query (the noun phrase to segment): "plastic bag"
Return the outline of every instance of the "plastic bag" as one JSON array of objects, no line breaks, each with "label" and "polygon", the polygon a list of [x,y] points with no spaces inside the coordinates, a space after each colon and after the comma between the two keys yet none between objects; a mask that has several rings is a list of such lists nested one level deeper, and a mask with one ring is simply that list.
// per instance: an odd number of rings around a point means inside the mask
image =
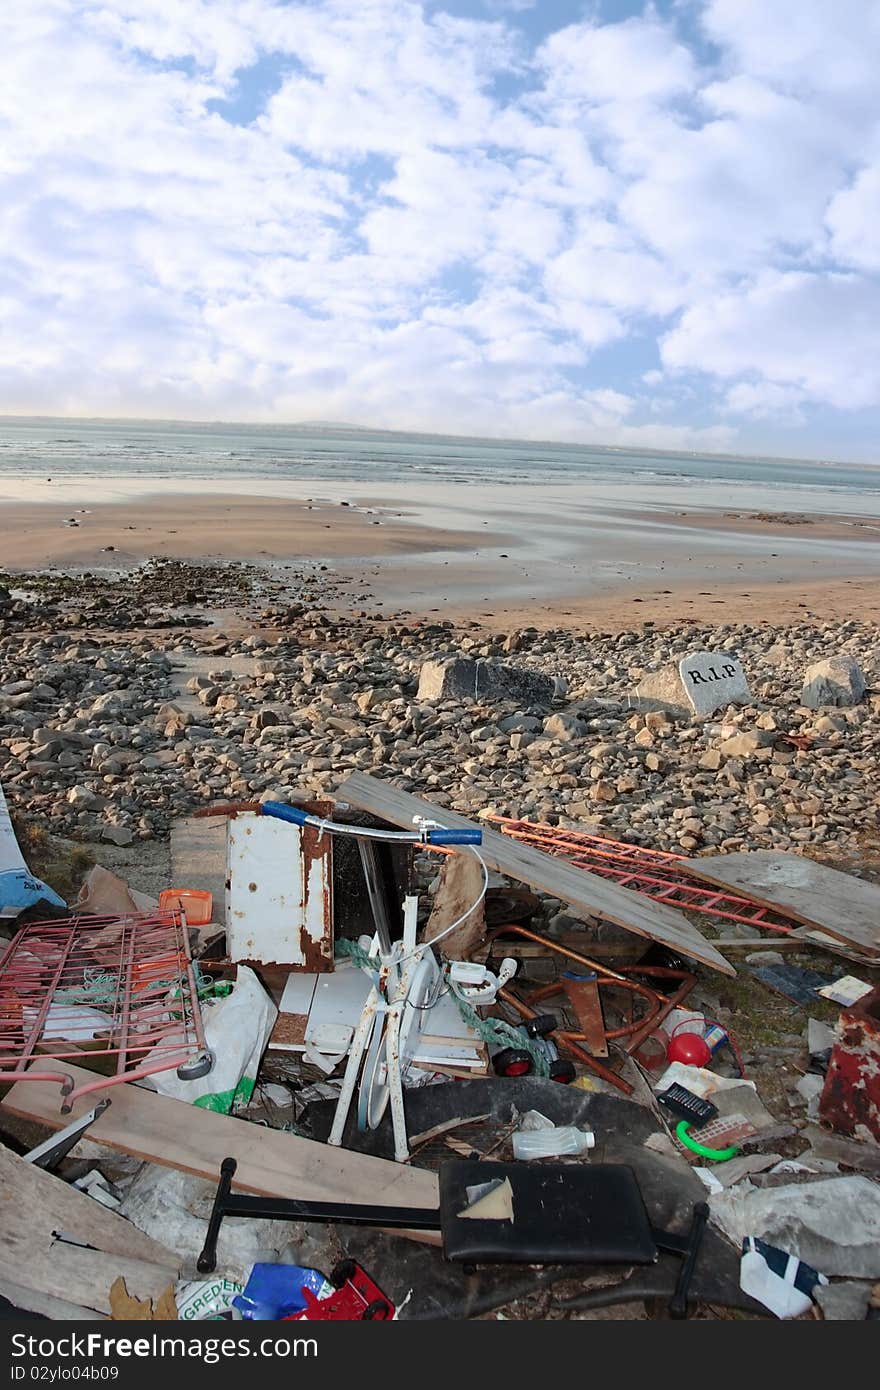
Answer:
[{"label": "plastic bag", "polygon": [[232,1315],[233,1299],[243,1292],[243,1284],[225,1277],[216,1276],[209,1279],[194,1281],[179,1281],[175,1288],[175,1299],[180,1320],[219,1320]]},{"label": "plastic bag", "polygon": [[302,1311],[307,1306],[302,1291],[305,1286],[318,1298],[328,1297],[334,1289],[320,1271],[311,1268],[285,1264],[255,1263],[244,1290],[232,1300],[234,1306],[241,1314],[242,1320],[278,1320],[288,1315]]},{"label": "plastic bag", "polygon": [[153,1075],[146,1082],[162,1094],[222,1113],[247,1104],[253,1095],[259,1065],[277,1016],[277,1009],[256,975],[248,966],[239,965],[234,989],[227,997],[203,1003],[203,1020],[207,1047],[214,1054],[214,1066],[207,1075],[195,1080],[182,1081],[173,1069]]},{"label": "plastic bag", "polygon": [[513,1158],[518,1161],[565,1155],[578,1155],[594,1147],[596,1138],[592,1132],[582,1130],[574,1126],[556,1126],[549,1128],[520,1131],[512,1135]]}]

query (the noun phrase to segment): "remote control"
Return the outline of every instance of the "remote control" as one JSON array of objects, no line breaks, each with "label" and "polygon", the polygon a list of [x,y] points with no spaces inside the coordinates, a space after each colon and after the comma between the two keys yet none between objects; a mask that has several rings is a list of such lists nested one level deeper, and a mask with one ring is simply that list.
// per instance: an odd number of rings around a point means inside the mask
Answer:
[{"label": "remote control", "polygon": [[698,1128],[715,1119],[718,1114],[717,1107],[711,1102],[694,1094],[678,1083],[674,1083],[666,1090],[658,1094],[658,1100],[680,1118]]}]

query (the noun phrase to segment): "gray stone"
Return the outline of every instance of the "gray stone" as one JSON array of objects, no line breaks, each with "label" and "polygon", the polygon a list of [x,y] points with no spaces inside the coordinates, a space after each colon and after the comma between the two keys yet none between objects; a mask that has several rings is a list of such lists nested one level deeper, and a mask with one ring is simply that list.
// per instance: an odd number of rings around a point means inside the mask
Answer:
[{"label": "gray stone", "polygon": [[856,661],[850,656],[841,654],[815,663],[808,668],[805,674],[801,702],[805,707],[817,709],[826,706],[855,706],[864,698],[866,687],[864,676]]},{"label": "gray stone", "polygon": [[498,729],[504,733],[535,733],[542,729],[543,723],[541,719],[535,716],[511,715],[499,720]]},{"label": "gray stone", "polygon": [[130,846],[137,838],[135,832],[125,826],[109,825],[102,828],[101,835],[103,841],[122,847]]},{"label": "gray stone", "polygon": [[816,1286],[813,1296],[821,1309],[825,1320],[864,1321],[872,1294],[872,1284],[868,1282],[843,1281]]},{"label": "gray stone", "polygon": [[132,706],[135,700],[134,694],[129,690],[113,690],[96,698],[91,707],[91,714],[114,713]]},{"label": "gray stone", "polygon": [[745,704],[752,699],[740,661],[730,653],[697,652],[685,656],[675,665],[671,664],[642,678],[635,692],[634,700],[637,708],[649,711],[661,711],[682,715],[707,715],[732,703]]},{"label": "gray stone", "polygon": [[648,674],[641,679],[632,697],[634,706],[640,710],[659,711],[681,715],[692,714],[692,708],[687,698],[678,668],[674,665],[670,665],[658,671]]},{"label": "gray stone", "polygon": [[421,666],[417,700],[437,700],[460,697],[474,698],[476,694],[477,672],[477,661],[465,658],[450,658],[442,660],[426,662]]},{"label": "gray stone", "polygon": [[756,966],[779,965],[781,966],[786,964],[785,958],[781,953],[771,950],[767,951],[763,951],[753,952],[745,956],[745,963]]},{"label": "gray stone", "polygon": [[430,661],[422,664],[417,697],[419,701],[458,698],[468,698],[486,700],[515,700],[521,704],[547,705],[553,700],[555,688],[554,681],[550,678],[535,672],[497,662],[464,658],[451,658],[438,661]]},{"label": "gray stone", "polygon": [[70,789],[67,794],[67,801],[78,810],[95,810],[102,809],[106,803],[104,799],[96,794],[86,787],[79,785]]},{"label": "gray stone", "polygon": [[880,1277],[880,1187],[865,1177],[826,1178],[810,1183],[747,1191],[735,1188],[708,1198],[712,1218],[738,1246],[747,1235],[754,1235],[800,1258],[827,1275],[874,1279]]},{"label": "gray stone", "polygon": [[754,729],[742,731],[723,741],[720,745],[720,753],[724,759],[735,758],[748,758],[752,756],[761,748],[769,746],[773,740],[772,734],[761,730]]},{"label": "gray stone", "polygon": [[679,662],[679,674],[694,713],[698,715],[707,715],[730,704],[749,704],[752,698],[742,666],[737,657],[729,652],[718,655],[706,651],[689,654]]},{"label": "gray stone", "polygon": [[555,713],[544,722],[543,731],[546,736],[560,742],[570,742],[583,737],[587,731],[587,725],[576,716],[568,713]]}]

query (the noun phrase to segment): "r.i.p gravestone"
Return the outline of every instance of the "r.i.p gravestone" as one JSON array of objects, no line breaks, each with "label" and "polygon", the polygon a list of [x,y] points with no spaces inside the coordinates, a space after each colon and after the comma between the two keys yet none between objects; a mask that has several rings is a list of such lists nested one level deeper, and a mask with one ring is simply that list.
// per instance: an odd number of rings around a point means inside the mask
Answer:
[{"label": "r.i.p gravestone", "polygon": [[741,662],[730,653],[697,652],[684,657],[680,662],[643,678],[635,693],[635,702],[639,708],[705,716],[731,704],[749,704],[752,698]]}]

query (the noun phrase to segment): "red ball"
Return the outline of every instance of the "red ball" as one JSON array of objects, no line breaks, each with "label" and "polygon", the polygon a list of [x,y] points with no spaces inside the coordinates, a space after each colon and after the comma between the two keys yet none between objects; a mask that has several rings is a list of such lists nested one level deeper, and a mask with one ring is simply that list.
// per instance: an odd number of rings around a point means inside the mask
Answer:
[{"label": "red ball", "polygon": [[680,1033],[672,1038],[667,1049],[667,1058],[669,1062],[677,1062],[687,1065],[702,1067],[708,1063],[711,1057],[711,1052],[707,1044],[701,1035],[694,1033]]}]

